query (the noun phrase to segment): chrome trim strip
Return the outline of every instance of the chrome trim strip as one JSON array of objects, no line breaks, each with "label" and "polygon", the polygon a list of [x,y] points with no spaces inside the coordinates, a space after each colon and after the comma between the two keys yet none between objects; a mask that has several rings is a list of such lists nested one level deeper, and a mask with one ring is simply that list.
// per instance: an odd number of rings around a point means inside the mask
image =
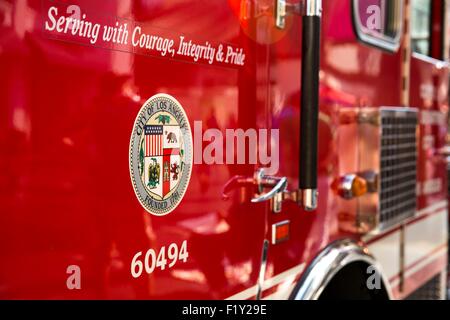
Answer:
[{"label": "chrome trim strip", "polygon": [[264,240],[263,244],[262,253],[261,264],[260,271],[258,279],[257,290],[256,300],[260,300],[262,294],[267,265],[268,257],[268,252],[269,242],[268,240]]},{"label": "chrome trim strip", "polygon": [[304,190],[300,190],[301,194],[301,199],[302,205],[305,210],[309,212],[317,210],[318,206],[318,190],[316,189],[302,189]]},{"label": "chrome trim strip", "polygon": [[332,244],[319,254],[308,268],[299,283],[296,289],[297,292],[293,292],[292,299],[299,300],[317,300],[320,296],[326,287],[337,273],[346,266],[354,262],[364,262],[375,267],[375,268],[381,276],[383,283],[386,288],[390,300],[393,296],[389,282],[385,277],[381,267],[377,261],[368,253],[368,249],[360,246],[351,240],[342,240]]},{"label": "chrome trim strip", "polygon": [[447,274],[448,274],[446,269],[445,269],[441,272],[440,279],[440,300],[444,301],[447,300],[447,280],[448,282]]},{"label": "chrome trim strip", "polygon": [[417,52],[413,52],[412,55],[414,58],[434,65],[438,69],[450,68],[450,63],[447,61],[443,61]]},{"label": "chrome trim strip", "polygon": [[303,15],[306,16],[314,16],[321,17],[322,15],[322,0],[305,0],[305,3],[303,7],[304,9]]}]

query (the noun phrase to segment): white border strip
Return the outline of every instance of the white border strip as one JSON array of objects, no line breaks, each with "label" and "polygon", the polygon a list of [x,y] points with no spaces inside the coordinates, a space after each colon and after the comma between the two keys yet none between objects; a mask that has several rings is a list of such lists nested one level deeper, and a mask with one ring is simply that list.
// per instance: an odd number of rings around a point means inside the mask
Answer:
[{"label": "white border strip", "polygon": [[[405,272],[405,279],[412,276],[413,275],[433,262],[441,258],[443,257],[441,256],[446,256],[448,249],[447,247],[444,247],[439,250],[422,261],[413,267],[409,269]],[[390,283],[393,288],[397,287],[400,283],[400,277],[397,277],[396,279],[391,282]],[[408,268],[407,266],[406,269]]]},{"label": "white border strip", "polygon": [[296,283],[290,285],[279,289],[279,290],[268,296],[263,298],[263,300],[288,300],[291,294],[294,290],[296,286]]},{"label": "white border strip", "polygon": [[[447,246],[444,246],[436,252],[425,259],[413,267],[409,269],[405,272],[405,277],[408,277],[414,274],[418,271],[425,267],[432,262],[433,262],[439,258],[446,255],[447,253]],[[443,246],[444,244],[440,245]]]},{"label": "white border strip", "polygon": [[257,295],[257,292],[258,288],[256,285],[249,288],[230,297],[225,299],[226,300],[246,300],[252,297]]},{"label": "white border strip", "polygon": [[[303,263],[296,266],[269,279],[265,280],[262,286],[262,291],[267,290],[288,280],[290,286],[287,289],[295,287],[296,283],[295,284],[296,277],[304,271],[306,265],[307,264]],[[224,300],[245,300],[257,295],[258,286],[255,285]],[[274,297],[282,292],[287,294],[287,290],[281,289],[266,298],[274,296]],[[291,292],[289,290],[289,295]]]},{"label": "white border strip", "polygon": [[426,214],[430,214],[436,212],[441,209],[447,209],[448,204],[446,199],[442,201],[427,207],[418,211],[417,212],[417,216],[415,217],[419,216],[419,217]]},{"label": "white border strip", "polygon": [[[275,276],[264,281],[262,289],[263,291],[266,290],[283,282],[289,280],[294,281],[298,274],[302,273],[305,268],[305,264],[304,263]],[[292,280],[291,279],[287,278],[292,278]]]}]

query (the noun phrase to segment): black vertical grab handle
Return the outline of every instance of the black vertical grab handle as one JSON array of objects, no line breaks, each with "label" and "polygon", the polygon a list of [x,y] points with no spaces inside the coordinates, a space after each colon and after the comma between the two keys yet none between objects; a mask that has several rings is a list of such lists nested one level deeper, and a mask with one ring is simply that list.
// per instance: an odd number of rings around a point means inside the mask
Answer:
[{"label": "black vertical grab handle", "polygon": [[303,8],[304,9],[302,21],[302,61],[301,84],[301,105],[300,154],[299,181],[300,197],[303,208],[308,211],[312,211],[317,209],[318,201],[317,169],[318,135],[319,101],[319,87],[320,53],[321,21],[322,4],[322,0],[305,0]]}]

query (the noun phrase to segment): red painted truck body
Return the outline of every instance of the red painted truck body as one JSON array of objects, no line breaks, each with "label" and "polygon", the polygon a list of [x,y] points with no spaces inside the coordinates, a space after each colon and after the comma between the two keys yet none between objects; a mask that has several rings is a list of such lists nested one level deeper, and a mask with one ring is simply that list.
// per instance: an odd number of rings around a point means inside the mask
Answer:
[{"label": "red painted truck body", "polygon": [[[195,121],[202,121],[202,131],[216,128],[225,135],[225,129],[279,129],[279,171],[274,175],[288,178],[288,190],[296,189],[299,181],[299,152],[302,22],[298,15],[289,16],[284,30],[274,27],[271,7],[275,1],[255,0],[263,12],[267,4],[269,13],[249,19],[243,17],[241,0],[64,1],[0,1],[0,200],[0,299],[254,299],[258,297],[282,299],[295,296],[295,288],[323,250],[339,241],[350,239],[366,250],[381,266],[392,298],[407,297],[445,269],[447,244],[447,184],[445,159],[438,151],[444,147],[447,128],[449,66],[442,61],[417,54],[411,54],[409,106],[404,106],[402,100],[403,41],[396,51],[390,52],[360,41],[355,30],[353,0],[324,1],[322,23],[318,168],[318,209],[309,213],[294,202],[284,202],[281,213],[273,214],[268,203],[254,204],[247,200],[249,189],[232,190],[228,201],[222,197],[223,187],[236,175],[252,177],[259,164],[194,164],[190,182],[184,198],[173,212],[161,217],[149,214],[137,200],[130,180],[129,165],[130,137],[137,114],[146,100],[160,92],[176,97],[184,109],[193,130]],[[362,151],[356,122],[344,122],[345,115],[380,107],[418,108],[417,212],[415,216],[380,233],[354,232],[348,228],[357,215],[358,200],[343,200],[332,185],[341,176],[359,171],[359,159]],[[118,45],[95,45],[46,32],[44,26],[49,8],[56,5],[63,12],[69,5],[76,5],[90,17],[106,22],[120,19],[134,25],[139,23],[154,34],[177,38],[181,35],[204,42],[232,44],[245,50],[245,65],[237,66],[204,63],[160,56]],[[175,243],[179,246],[187,240],[188,260],[135,278],[131,274],[133,257],[150,249],[156,252]],[[289,239],[279,244],[272,244],[272,225],[289,220]],[[80,266],[81,289],[69,290],[67,268],[72,265]],[[264,239],[269,241],[266,264],[262,258]],[[194,145],[208,146],[201,137],[193,136]],[[259,281],[262,264],[266,270]],[[443,31],[433,36],[438,40]]]}]

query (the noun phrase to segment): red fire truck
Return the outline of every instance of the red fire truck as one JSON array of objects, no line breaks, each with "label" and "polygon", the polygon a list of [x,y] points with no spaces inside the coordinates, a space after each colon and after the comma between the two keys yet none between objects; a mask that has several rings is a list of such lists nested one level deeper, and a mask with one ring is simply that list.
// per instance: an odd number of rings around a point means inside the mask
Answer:
[{"label": "red fire truck", "polygon": [[448,110],[450,6],[446,0],[236,0],[140,0],[126,1],[50,0],[0,0],[0,241],[0,299],[434,299],[445,298],[448,230],[446,144]]}]

